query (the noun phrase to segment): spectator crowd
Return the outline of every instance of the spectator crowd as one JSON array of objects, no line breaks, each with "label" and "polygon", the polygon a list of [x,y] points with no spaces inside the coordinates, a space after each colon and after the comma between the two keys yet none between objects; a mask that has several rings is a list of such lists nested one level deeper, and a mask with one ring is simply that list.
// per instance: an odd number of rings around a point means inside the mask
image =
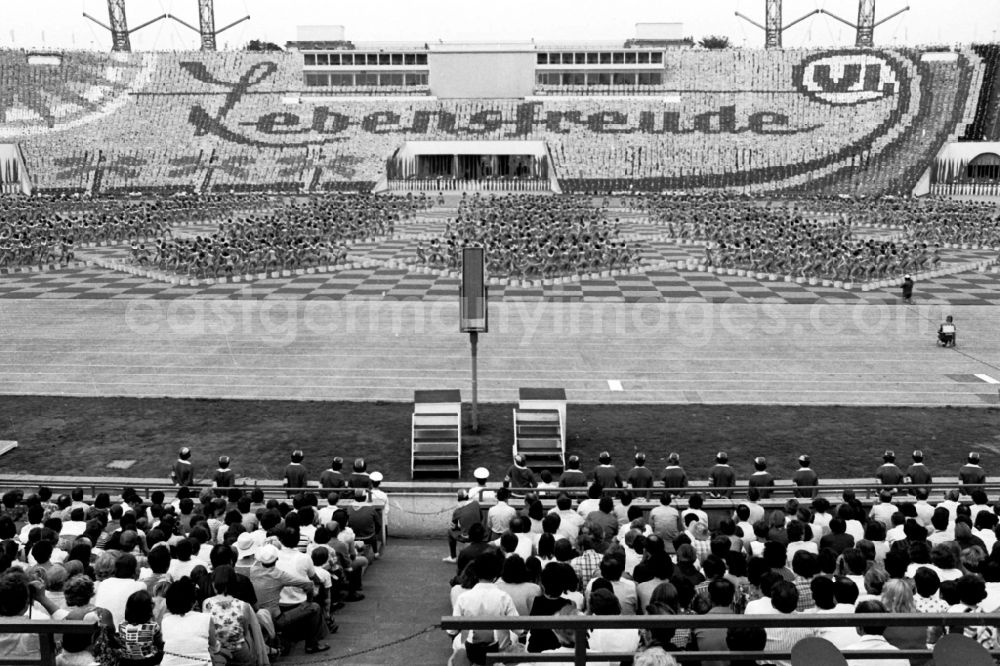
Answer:
[{"label": "spectator crowd", "polygon": [[[919,450],[904,470],[890,450],[873,476],[882,485],[875,503],[866,507],[850,489],[833,498],[822,495],[808,456],[802,456],[792,482],[795,496],[784,502],[769,500],[776,488],[765,458],[756,458],[748,484],[735,489],[737,479],[725,453],[719,453],[703,493],[692,490],[677,453],[659,474],[646,467],[643,453],[629,471],[619,471],[606,451],[588,472],[574,455],[561,475],[535,474],[516,459],[497,488],[488,486],[488,469],[476,469],[476,485],[460,490],[449,533],[450,554],[444,561],[456,564],[450,599],[454,616],[509,616],[748,615],[783,616],[862,613],[991,613],[1000,609],[1000,548],[996,547],[999,504],[991,504],[982,485],[987,480],[975,451],[958,472],[958,486],[945,490],[940,501],[930,501],[934,478]],[[633,652],[661,648],[671,651],[788,651],[801,639],[813,635],[827,639],[850,660],[852,650],[931,649],[946,632],[964,633],[989,650],[998,648],[997,628],[988,622],[963,628],[929,620],[926,626],[800,627],[654,630],[592,629],[586,646],[590,652]],[[546,630],[525,631],[481,630],[454,632],[455,659],[478,665],[487,651],[518,650],[542,654],[573,653],[574,632]],[[877,663],[894,666],[930,665],[928,658],[890,659]],[[721,516],[716,505],[710,519],[704,495],[728,501]],[[541,497],[556,495],[555,507],[543,506]]]},{"label": "spectator crowd", "polygon": [[[322,475],[320,486],[310,488],[300,452],[294,452],[285,475],[288,500],[266,500],[262,489],[237,487],[228,456],[220,457],[211,488],[192,486],[194,475],[189,449],[182,449],[170,473],[176,487],[172,497],[157,489],[144,498],[128,486],[114,499],[106,492],[87,499],[81,487],[57,497],[47,486],[29,494],[12,490],[3,495],[0,516],[0,615],[9,618],[95,621],[95,633],[63,635],[57,663],[63,666],[166,664],[170,666],[265,666],[303,642],[306,655],[328,651],[327,637],[337,631],[336,615],[349,603],[361,600],[364,574],[380,556],[382,515],[387,499],[380,489],[381,474],[367,472],[364,460],[355,460],[352,473],[341,474],[339,457]],[[39,636],[32,634],[0,634],[0,653],[5,657],[39,658]]]}]

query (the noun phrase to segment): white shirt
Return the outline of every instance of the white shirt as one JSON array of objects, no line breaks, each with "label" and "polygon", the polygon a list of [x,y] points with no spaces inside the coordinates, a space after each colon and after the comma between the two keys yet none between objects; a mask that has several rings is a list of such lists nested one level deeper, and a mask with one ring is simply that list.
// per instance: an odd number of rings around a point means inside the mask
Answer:
[{"label": "white shirt", "polygon": [[556,539],[565,538],[573,542],[577,539],[580,530],[585,520],[575,511],[571,509],[563,511],[554,508],[550,513],[554,513],[560,516],[560,525],[555,534]]},{"label": "white shirt", "polygon": [[[882,650],[886,651],[898,649],[887,641],[883,636],[877,635],[866,635],[859,636],[859,640],[843,648],[842,652],[849,652],[853,650]],[[848,666],[909,666],[909,659],[902,659],[884,658],[882,659],[860,659],[848,660]]]},{"label": "white shirt", "polygon": [[584,519],[591,513],[598,510],[600,501],[599,499],[588,498],[580,502],[576,512]]},{"label": "white shirt", "polygon": [[[817,636],[828,640],[835,645],[838,649],[843,650],[846,646],[851,645],[859,640],[859,635],[854,627],[820,627],[816,629]],[[832,609],[825,610],[816,608],[814,612],[818,614],[853,614],[856,607],[852,604],[836,604]]]},{"label": "white shirt", "polygon": [[98,583],[94,599],[94,605],[109,611],[114,619],[115,626],[123,622],[126,603],[130,595],[135,592],[146,589],[146,585],[138,580],[117,578],[110,578]]},{"label": "white shirt", "polygon": [[918,523],[925,527],[929,527],[931,524],[931,519],[935,509],[925,500],[919,500],[914,503],[914,507],[916,512],[916,519]]},{"label": "white shirt", "polygon": [[487,515],[487,524],[490,530],[495,533],[500,534],[504,533],[509,528],[509,524],[512,518],[516,517],[517,511],[504,501],[498,501],[497,504],[490,508]]},{"label": "white shirt", "polygon": [[[311,580],[315,577],[315,569],[310,556],[300,552],[295,548],[289,548],[282,546],[278,554],[276,568],[300,578]],[[305,602],[307,597],[306,592],[300,588],[287,586],[282,589],[279,600],[279,604],[286,605],[293,605]]]},{"label": "white shirt", "polygon": [[[474,587],[461,593],[456,600],[453,607],[452,615],[460,617],[495,616],[519,616],[512,599],[508,593],[498,588],[493,582],[479,581]],[[491,632],[486,630],[467,630],[460,633],[460,639],[464,641],[489,643],[494,641],[498,642],[501,650],[512,642],[516,642],[517,638],[515,632],[496,630]]]},{"label": "white shirt", "polygon": [[[588,642],[589,652],[634,652],[638,649],[640,636],[637,629],[592,629]],[[588,664],[592,666],[617,666],[618,662],[597,662],[589,661]]]}]

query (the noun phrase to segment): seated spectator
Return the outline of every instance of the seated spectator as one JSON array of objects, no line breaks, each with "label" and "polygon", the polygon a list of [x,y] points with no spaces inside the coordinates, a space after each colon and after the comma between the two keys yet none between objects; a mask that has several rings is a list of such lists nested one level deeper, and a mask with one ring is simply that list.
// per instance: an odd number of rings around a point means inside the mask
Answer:
[{"label": "seated spectator", "polygon": [[147,589],[147,585],[138,579],[137,559],[132,555],[127,553],[118,556],[115,561],[114,568],[114,576],[105,580],[98,586],[94,602],[96,606],[106,609],[111,613],[113,626],[117,626],[123,622],[125,609],[128,600],[134,592]]},{"label": "seated spectator", "polygon": [[118,642],[121,653],[120,666],[152,666],[159,663],[162,658],[164,644],[159,623],[154,620],[154,604],[151,596],[147,591],[143,590],[132,593],[127,600],[123,620],[117,627]]},{"label": "seated spectator", "polygon": [[[895,651],[899,649],[888,641],[885,637],[886,627],[873,624],[863,624],[857,627],[857,633],[861,639],[841,649],[846,653],[859,650]],[[882,658],[877,660],[861,659],[848,659],[848,666],[863,666],[873,664],[880,666],[909,666],[909,660],[903,659]],[[880,601],[871,600],[859,603],[855,612],[859,614],[883,614],[888,612],[885,607]]]},{"label": "seated spectator", "polygon": [[531,614],[532,603],[541,592],[541,588],[531,580],[525,561],[521,556],[515,553],[505,558],[500,579],[496,584],[497,588],[508,593],[513,601],[518,615],[527,616]]},{"label": "seated spectator", "polygon": [[[614,629],[598,628],[591,631],[588,644],[589,652],[635,652],[639,646],[639,635],[637,629],[633,628]],[[614,616],[621,615],[621,609],[617,596],[609,589],[596,589],[588,596],[588,607],[591,614],[597,616]],[[612,666],[611,662],[590,662],[605,666]]]}]

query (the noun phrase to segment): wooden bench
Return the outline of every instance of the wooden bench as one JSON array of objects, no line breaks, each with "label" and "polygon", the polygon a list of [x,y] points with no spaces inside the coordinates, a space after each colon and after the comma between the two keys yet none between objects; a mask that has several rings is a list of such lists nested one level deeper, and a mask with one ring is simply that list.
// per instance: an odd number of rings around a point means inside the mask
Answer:
[{"label": "wooden bench", "polygon": [[460,391],[416,391],[411,426],[411,477],[420,473],[461,475],[461,402]]}]

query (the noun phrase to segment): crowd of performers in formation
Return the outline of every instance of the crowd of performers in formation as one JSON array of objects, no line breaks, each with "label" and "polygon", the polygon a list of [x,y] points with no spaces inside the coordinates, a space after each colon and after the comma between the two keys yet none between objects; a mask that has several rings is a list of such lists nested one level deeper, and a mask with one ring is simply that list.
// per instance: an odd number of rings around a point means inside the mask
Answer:
[{"label": "crowd of performers in formation", "polygon": [[194,278],[210,278],[306,268],[343,263],[347,257],[346,243],[392,234],[396,223],[428,205],[426,198],[380,197],[353,195],[337,195],[303,200],[284,200],[279,206],[269,201],[250,214],[226,218],[216,233],[186,237],[178,235],[160,237],[150,244],[132,243],[132,263],[178,272]]},{"label": "crowd of performers in formation", "polygon": [[[300,268],[345,260],[345,242],[390,234],[395,223],[435,204],[427,195],[396,197],[343,194],[308,198],[277,197],[272,195],[211,195],[134,199],[97,199],[37,196],[0,198],[0,268],[65,264],[75,260],[75,248],[91,243],[128,243],[133,263],[204,277]],[[649,215],[673,238],[708,241],[705,264],[765,273],[844,280],[886,279],[935,268],[941,261],[940,246],[948,243],[1000,248],[1000,209],[990,204],[946,200],[818,198],[786,201],[727,194],[703,195],[629,195],[620,200],[624,206]],[[449,222],[443,237],[417,246],[417,263],[442,269],[458,269],[463,246],[486,246],[489,275],[522,278],[548,278],[636,266],[640,255],[633,242],[619,236],[619,225],[597,201],[586,196],[482,195],[462,196],[457,217]],[[172,233],[171,226],[181,221],[212,221],[225,220],[217,233],[193,236]],[[859,227],[897,226],[894,239],[884,232],[858,234]]]},{"label": "crowd of performers in formation", "polygon": [[[13,197],[0,199],[0,268],[36,266],[65,265],[75,260],[75,250],[80,244],[99,243],[118,243],[139,240],[147,241],[159,235],[170,233],[170,225],[197,212],[186,202],[182,204],[176,200],[89,200],[47,197]],[[209,199],[197,213],[213,211],[215,202]]]},{"label": "crowd of performers in formation", "polygon": [[[869,202],[865,209],[860,202],[839,200],[803,201],[787,205],[773,205],[751,199],[716,196],[694,197],[660,197],[628,200],[631,207],[645,210],[672,238],[707,241],[703,263],[709,266],[799,277],[857,281],[900,277],[906,274],[933,269],[941,262],[940,243],[928,240],[916,233],[909,233],[908,238],[886,239],[859,237],[856,227],[879,224],[904,224],[902,215],[885,214],[885,210]],[[881,217],[870,217],[866,208],[881,211]]]},{"label": "crowd of performers in formation", "polygon": [[461,264],[462,249],[466,247],[485,247],[488,275],[521,278],[549,278],[615,269],[626,269],[638,264],[640,254],[627,240],[620,238],[617,220],[610,221],[604,208],[595,208],[590,197],[560,197],[533,195],[482,196],[478,192],[470,197],[463,195],[459,205],[457,218],[448,222],[443,239],[432,239],[427,246],[420,242],[416,250],[418,263],[437,268],[457,269]]}]

